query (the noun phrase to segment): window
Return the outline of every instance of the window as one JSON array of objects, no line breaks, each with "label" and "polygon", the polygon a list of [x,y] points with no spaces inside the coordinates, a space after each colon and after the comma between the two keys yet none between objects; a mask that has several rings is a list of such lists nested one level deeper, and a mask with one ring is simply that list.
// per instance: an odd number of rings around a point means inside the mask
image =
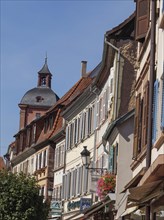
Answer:
[{"label": "window", "polygon": [[41,86],[46,86],[46,77],[42,77],[41,80]]},{"label": "window", "polygon": [[31,174],[33,174],[34,168],[34,158],[31,158],[30,173]]},{"label": "window", "polygon": [[23,148],[23,133],[21,133],[20,136],[20,149],[22,152]]},{"label": "window", "polygon": [[93,133],[94,129],[94,105],[91,105],[82,112],[81,113],[81,114],[69,123],[66,128],[66,149],[68,150],[74,147],[80,142],[87,138],[87,137]]},{"label": "window", "polygon": [[30,138],[31,132],[31,128],[27,128],[26,133],[26,146],[29,147],[30,145]]},{"label": "window", "polygon": [[36,125],[35,123],[32,127],[32,138],[31,136],[32,140],[32,143],[35,143],[36,133]]},{"label": "window", "polygon": [[48,129],[49,125],[49,121],[47,117],[44,121],[44,133],[46,133]]},{"label": "window", "polygon": [[110,173],[115,174],[117,173],[117,160],[118,148],[118,144],[112,146],[110,146],[109,153],[110,151],[109,158],[109,167]]},{"label": "window", "polygon": [[52,114],[49,118],[50,129],[52,129],[54,122],[54,116]]},{"label": "window", "polygon": [[46,149],[43,153],[43,167],[44,167],[48,166],[46,164],[47,155],[47,153]]},{"label": "window", "polygon": [[75,169],[71,170],[66,174],[63,175],[62,190],[62,199],[64,199],[66,200],[72,197],[77,197],[82,194],[86,194],[89,190],[89,181],[90,175],[88,171],[84,166],[80,166]]},{"label": "window", "polygon": [[36,97],[36,102],[41,102],[45,99],[43,97],[39,96]]},{"label": "window", "polygon": [[41,196],[45,196],[45,186],[41,186],[40,188],[39,195]]},{"label": "window", "polygon": [[60,145],[56,147],[55,151],[55,155],[54,168],[56,169],[64,165],[64,152],[65,146],[63,142],[61,145],[60,143]]}]

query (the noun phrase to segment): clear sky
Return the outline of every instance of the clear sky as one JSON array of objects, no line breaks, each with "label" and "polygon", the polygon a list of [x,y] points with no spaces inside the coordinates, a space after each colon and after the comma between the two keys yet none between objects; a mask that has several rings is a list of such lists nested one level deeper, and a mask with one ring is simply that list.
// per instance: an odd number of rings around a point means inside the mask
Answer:
[{"label": "clear sky", "polygon": [[44,0],[37,1],[31,0],[1,0],[0,26],[1,30],[1,40],[0,51],[1,49],[0,66],[1,75],[0,84],[0,156],[5,154],[10,143],[14,140],[13,135],[17,133],[19,128],[19,109],[18,105],[25,92],[37,86],[37,73],[43,66],[47,51],[49,69],[53,75],[52,82],[52,89],[57,93],[59,97],[63,96],[81,77],[81,60],[88,60],[87,69],[89,71],[95,68],[102,58],[104,36],[105,32],[118,25],[131,15],[135,9],[135,5],[134,0],[113,0],[104,1],[84,0],[78,1],[64,0]]}]

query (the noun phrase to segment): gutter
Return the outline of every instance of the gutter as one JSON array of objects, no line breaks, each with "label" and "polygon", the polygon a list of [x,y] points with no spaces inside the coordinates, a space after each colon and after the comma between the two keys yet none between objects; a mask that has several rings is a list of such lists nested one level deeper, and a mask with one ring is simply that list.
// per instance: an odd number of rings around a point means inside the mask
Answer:
[{"label": "gutter", "polygon": [[155,71],[155,45],[156,27],[156,0],[152,0],[151,3],[152,3],[151,20],[151,42],[150,59],[150,82],[149,97],[149,101],[148,118],[148,126],[147,143],[147,147],[146,162],[146,166],[147,170],[150,166],[151,164],[151,158],[152,140],[152,116],[153,98],[154,87]]},{"label": "gutter", "polygon": [[117,64],[116,69],[117,67],[115,80],[116,84],[115,82],[116,87],[115,92],[116,90],[115,94],[114,105],[114,120],[116,120],[118,108],[117,110],[117,102],[118,92],[118,88],[119,82],[118,84],[119,79],[120,63],[120,49],[115,46],[108,41],[107,40],[106,36],[105,38],[105,43],[111,47],[118,53],[117,56]]}]

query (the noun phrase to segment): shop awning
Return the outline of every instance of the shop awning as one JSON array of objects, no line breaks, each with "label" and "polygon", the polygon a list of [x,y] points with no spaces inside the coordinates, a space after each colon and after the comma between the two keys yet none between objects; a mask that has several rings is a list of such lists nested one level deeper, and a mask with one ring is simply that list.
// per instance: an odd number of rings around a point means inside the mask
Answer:
[{"label": "shop awning", "polygon": [[107,205],[111,205],[111,209],[112,209],[115,202],[116,201],[110,200],[106,200],[108,201],[102,202],[96,203],[96,204],[92,206],[84,212],[84,218],[88,217],[97,212]]},{"label": "shop awning", "polygon": [[130,201],[138,202],[139,203],[143,203],[148,201],[154,198],[160,194],[161,193],[160,189],[162,189],[162,185],[163,181],[159,180],[160,181],[156,181],[154,182],[148,183],[144,185],[132,188],[129,189],[129,193],[128,198]]},{"label": "shop awning", "polygon": [[137,206],[132,206],[134,207],[127,208],[121,215],[121,217],[125,216],[135,211],[140,207]]}]

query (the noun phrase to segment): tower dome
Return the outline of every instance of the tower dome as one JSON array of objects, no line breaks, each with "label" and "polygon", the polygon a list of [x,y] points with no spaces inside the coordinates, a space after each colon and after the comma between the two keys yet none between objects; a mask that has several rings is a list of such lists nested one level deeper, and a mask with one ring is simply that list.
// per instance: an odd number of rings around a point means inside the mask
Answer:
[{"label": "tower dome", "polygon": [[45,62],[42,68],[38,73],[38,80],[37,87],[31,89],[27,91],[21,100],[19,104],[20,109],[20,129],[24,127],[28,124],[37,117],[42,115],[59,100],[59,98],[57,94],[51,89],[51,81],[52,75],[48,67],[47,62],[47,58],[45,58]]}]

